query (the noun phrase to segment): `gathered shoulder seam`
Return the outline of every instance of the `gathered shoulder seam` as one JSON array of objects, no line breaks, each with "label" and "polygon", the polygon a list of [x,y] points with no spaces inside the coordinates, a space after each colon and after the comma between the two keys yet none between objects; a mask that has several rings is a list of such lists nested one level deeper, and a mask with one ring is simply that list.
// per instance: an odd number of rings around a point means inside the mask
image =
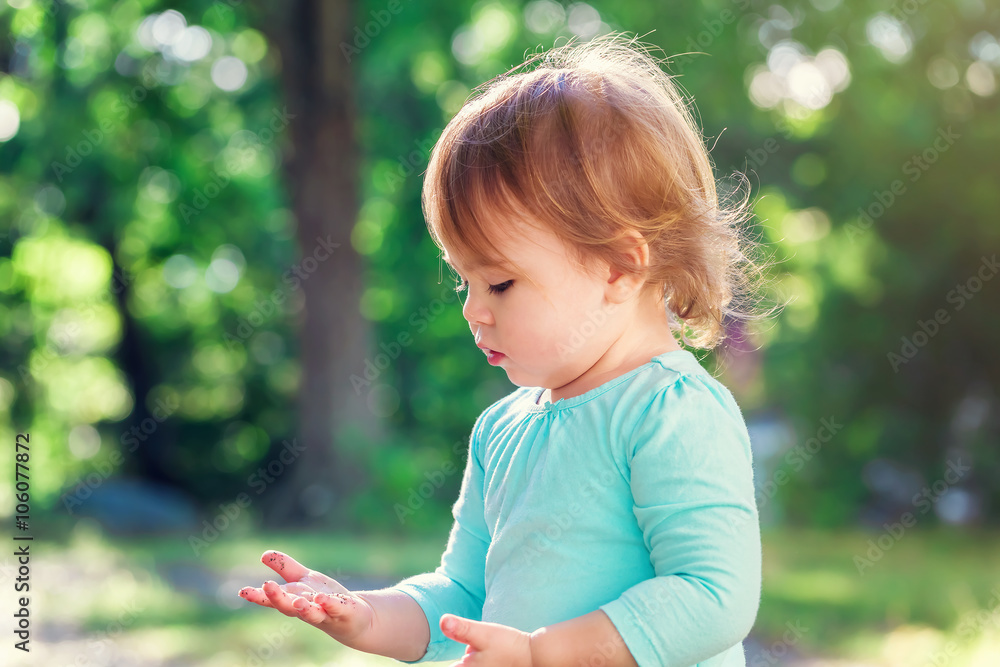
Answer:
[{"label": "gathered shoulder seam", "polygon": [[631,467],[631,459],[633,458],[635,449],[632,445],[634,442],[635,433],[643,422],[655,399],[661,392],[666,392],[673,388],[683,380],[694,377],[704,380],[699,372],[679,371],[672,369],[676,373],[675,377],[652,392],[647,402],[642,411],[635,420],[627,441],[628,447],[626,452],[628,465]]}]

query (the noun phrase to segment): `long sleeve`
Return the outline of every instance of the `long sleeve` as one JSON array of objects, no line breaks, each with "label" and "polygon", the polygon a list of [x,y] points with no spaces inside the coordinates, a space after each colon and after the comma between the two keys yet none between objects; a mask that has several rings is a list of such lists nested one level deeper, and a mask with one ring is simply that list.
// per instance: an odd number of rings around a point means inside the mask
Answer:
[{"label": "long sleeve", "polygon": [[690,667],[741,644],[752,627],[759,606],[761,578],[761,548],[758,516],[754,496],[752,461],[749,437],[740,409],[727,389],[708,375],[683,375],[656,393],[638,421],[626,447],[634,511],[656,575],[627,589],[621,596],[601,606],[613,622],[640,667]]},{"label": "long sleeve", "polygon": [[485,412],[478,419],[473,429],[459,496],[451,509],[454,520],[440,565],[432,572],[416,575],[403,580],[392,587],[413,597],[425,612],[430,630],[430,639],[426,654],[416,661],[399,661],[411,664],[430,661],[458,659],[465,653],[465,645],[447,637],[441,632],[439,622],[442,614],[449,613],[476,620],[481,620],[485,596],[485,566],[490,537],[484,518],[484,470],[482,462],[482,428]]}]

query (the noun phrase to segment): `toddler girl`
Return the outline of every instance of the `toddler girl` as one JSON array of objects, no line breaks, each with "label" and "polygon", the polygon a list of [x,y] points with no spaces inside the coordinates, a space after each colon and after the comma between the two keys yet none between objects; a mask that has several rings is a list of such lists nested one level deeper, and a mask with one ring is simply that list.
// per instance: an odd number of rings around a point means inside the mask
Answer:
[{"label": "toddler girl", "polygon": [[749,216],[746,200],[730,210],[720,204],[707,151],[681,95],[653,57],[630,41],[611,35],[530,58],[534,71],[500,75],[456,114],[432,150],[422,194],[430,234],[459,278],[465,319],[490,364],[501,367],[519,388],[487,408],[476,420],[447,546],[438,568],[379,591],[353,591],[275,551],[262,558],[289,583],[242,589],[244,598],[307,621],[348,646],[410,663],[464,658],[457,664],[546,667],[551,665],[744,666],[742,643],[755,621],[761,586],[761,550],[748,432],[735,398],[674,337],[693,347],[712,348],[724,338],[724,318],[756,318],[735,296],[753,293],[751,276],[760,274],[740,225]]}]

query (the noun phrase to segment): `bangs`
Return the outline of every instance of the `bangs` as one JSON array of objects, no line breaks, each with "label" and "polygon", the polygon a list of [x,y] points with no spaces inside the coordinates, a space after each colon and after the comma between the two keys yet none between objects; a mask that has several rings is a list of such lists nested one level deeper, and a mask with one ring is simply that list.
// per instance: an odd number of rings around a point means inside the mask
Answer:
[{"label": "bangs", "polygon": [[448,205],[432,229],[444,254],[443,258],[450,266],[470,271],[482,268],[497,268],[511,271],[517,268],[498,246],[503,243],[516,241],[513,234],[516,222],[524,218],[523,208],[514,201],[511,192],[487,165],[480,168],[464,170],[461,176],[452,180],[449,187],[443,193]]}]

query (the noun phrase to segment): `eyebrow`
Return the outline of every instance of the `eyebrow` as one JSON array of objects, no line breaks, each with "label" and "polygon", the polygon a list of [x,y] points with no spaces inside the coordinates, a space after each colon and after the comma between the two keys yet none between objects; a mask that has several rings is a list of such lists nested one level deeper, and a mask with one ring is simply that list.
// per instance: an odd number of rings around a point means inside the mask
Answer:
[{"label": "eyebrow", "polygon": [[[476,261],[468,268],[472,271],[482,268],[496,268],[506,270],[513,270],[513,266],[504,261],[499,262],[487,261],[489,262]],[[457,270],[459,267],[445,254],[441,256],[447,264]]]}]

